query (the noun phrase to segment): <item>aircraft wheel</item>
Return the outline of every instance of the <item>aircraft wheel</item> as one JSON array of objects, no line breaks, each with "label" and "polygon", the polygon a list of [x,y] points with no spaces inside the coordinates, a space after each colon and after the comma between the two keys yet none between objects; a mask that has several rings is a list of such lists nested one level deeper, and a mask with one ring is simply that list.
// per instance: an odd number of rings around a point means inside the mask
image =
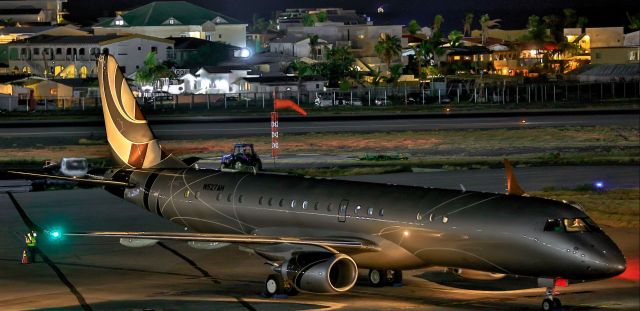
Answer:
[{"label": "aircraft wheel", "polygon": [[402,271],[400,270],[393,270],[393,276],[392,280],[391,285],[398,285],[402,284],[403,278]]},{"label": "aircraft wheel", "polygon": [[370,271],[369,269],[368,279],[371,286],[376,287],[381,287],[385,285],[385,281],[384,277],[386,276],[386,272],[385,270],[381,270],[371,269]]},{"label": "aircraft wheel", "polygon": [[554,309],[554,303],[552,299],[547,298],[545,299],[544,299],[541,306],[543,311],[550,311]]},{"label": "aircraft wheel", "polygon": [[273,274],[269,275],[265,283],[265,295],[268,297],[272,297],[277,294],[281,294],[283,291],[285,286],[284,285],[284,281],[281,275],[279,274]]}]

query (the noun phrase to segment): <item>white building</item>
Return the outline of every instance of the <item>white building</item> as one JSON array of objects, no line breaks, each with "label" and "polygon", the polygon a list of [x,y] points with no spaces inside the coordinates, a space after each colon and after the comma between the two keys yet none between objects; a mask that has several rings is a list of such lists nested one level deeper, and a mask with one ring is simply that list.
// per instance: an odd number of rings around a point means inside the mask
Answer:
[{"label": "white building", "polygon": [[13,71],[33,74],[50,78],[83,78],[96,75],[96,56],[100,53],[106,51],[115,57],[125,75],[131,74],[139,69],[150,52],[155,51],[159,62],[167,60],[167,51],[173,50],[173,41],[169,40],[140,35],[57,36],[40,35],[34,37],[9,43],[9,68]]},{"label": "white building", "polygon": [[0,19],[10,19],[19,23],[47,23],[56,24],[62,20],[62,16],[67,13],[64,11],[63,4],[68,0],[4,0],[0,2]]},{"label": "white building", "polygon": [[130,11],[125,12],[111,19],[106,20],[93,26],[94,31],[96,35],[107,34],[139,34],[161,38],[176,37],[190,37],[221,42],[240,47],[246,47],[246,30],[247,24],[222,14],[195,5],[185,1],[163,1],[159,2],[153,2]]},{"label": "white building", "polygon": [[212,94],[233,93],[237,93],[240,91],[240,87],[237,83],[240,79],[249,76],[250,69],[245,67],[225,66],[204,66],[193,75],[188,74],[183,77],[185,84],[185,90],[189,90],[195,94]]},{"label": "white building", "polygon": [[[318,39],[318,43],[316,46],[312,47],[310,38],[300,38],[296,36],[287,36],[282,38],[277,39],[270,41],[270,52],[273,53],[300,58],[305,57],[313,59],[324,59],[323,55],[326,48],[331,49],[333,45],[322,39]],[[315,50],[315,54],[311,52],[313,47]]]}]

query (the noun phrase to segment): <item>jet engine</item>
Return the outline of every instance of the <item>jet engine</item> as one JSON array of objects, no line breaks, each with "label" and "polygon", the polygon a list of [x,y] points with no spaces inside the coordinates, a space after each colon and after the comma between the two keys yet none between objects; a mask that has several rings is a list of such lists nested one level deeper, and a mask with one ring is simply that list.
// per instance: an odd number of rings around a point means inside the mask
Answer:
[{"label": "jet engine", "polygon": [[326,252],[301,252],[299,253],[294,253],[292,257],[274,270],[282,275],[284,279],[289,281],[297,289],[301,291],[316,293],[339,293],[347,291],[355,285],[358,274],[358,269],[356,264],[352,258],[344,254],[339,253],[335,254]]}]

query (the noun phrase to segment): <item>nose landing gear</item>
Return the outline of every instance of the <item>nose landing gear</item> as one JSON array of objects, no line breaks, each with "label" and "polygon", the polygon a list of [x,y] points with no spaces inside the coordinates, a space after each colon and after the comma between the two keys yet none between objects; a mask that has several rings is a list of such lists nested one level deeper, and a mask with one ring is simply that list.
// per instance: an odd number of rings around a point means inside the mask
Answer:
[{"label": "nose landing gear", "polygon": [[555,287],[567,287],[569,282],[565,279],[559,279],[539,279],[538,281],[539,285],[543,285],[547,288],[545,293],[546,297],[542,302],[541,309],[545,311],[558,310],[562,310],[562,305],[561,300],[555,297],[558,293]]}]

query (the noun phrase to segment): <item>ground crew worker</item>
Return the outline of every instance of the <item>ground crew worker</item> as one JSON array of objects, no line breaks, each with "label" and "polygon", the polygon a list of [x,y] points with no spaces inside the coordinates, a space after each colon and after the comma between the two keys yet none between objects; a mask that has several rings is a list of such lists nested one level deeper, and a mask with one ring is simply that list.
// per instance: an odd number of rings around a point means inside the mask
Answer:
[{"label": "ground crew worker", "polygon": [[37,236],[36,232],[32,231],[25,235],[26,246],[28,261],[31,262],[35,263],[36,261],[37,249]]}]

